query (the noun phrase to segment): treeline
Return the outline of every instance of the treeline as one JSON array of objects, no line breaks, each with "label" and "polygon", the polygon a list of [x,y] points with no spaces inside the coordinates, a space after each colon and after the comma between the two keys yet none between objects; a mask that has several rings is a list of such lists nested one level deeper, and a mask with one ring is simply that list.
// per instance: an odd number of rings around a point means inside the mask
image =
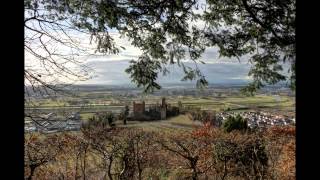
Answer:
[{"label": "treeline", "polygon": [[214,128],[208,124],[191,132],[180,131],[161,133],[132,128],[133,129],[106,126],[95,121],[95,124],[84,126],[79,133],[62,133],[49,135],[33,134],[27,134],[25,141],[25,179],[107,179],[111,180],[146,179],[170,179],[174,180],[185,179],[271,179],[295,179],[295,127],[274,127],[262,132],[247,132],[234,130],[230,132]]}]

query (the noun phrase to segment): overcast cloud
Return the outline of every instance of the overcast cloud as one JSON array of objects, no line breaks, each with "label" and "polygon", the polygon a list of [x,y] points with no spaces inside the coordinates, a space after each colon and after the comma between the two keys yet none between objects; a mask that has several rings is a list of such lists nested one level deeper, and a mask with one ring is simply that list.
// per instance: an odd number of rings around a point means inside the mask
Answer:
[{"label": "overcast cloud", "polygon": [[[87,65],[93,69],[95,77],[88,81],[78,82],[82,84],[131,84],[131,80],[125,70],[129,65],[129,60],[137,60],[140,55],[141,55],[142,51],[132,45],[128,38],[124,37],[120,37],[120,33],[111,29],[109,33],[112,37],[116,45],[120,50],[120,54],[102,55],[98,55],[82,56],[78,59],[85,60]],[[207,64],[200,64],[199,66],[209,83],[247,83],[250,79],[247,75],[251,66],[247,61],[248,57],[242,57],[240,62],[234,58],[219,58],[219,54],[217,48],[211,47],[206,49],[199,61],[200,60]],[[172,72],[165,77],[160,74],[158,82],[163,83],[182,83],[181,80],[184,75],[181,68],[176,65],[167,67]],[[79,42],[82,46],[91,48],[90,53],[93,53],[95,48],[96,44],[90,44],[88,35],[75,33],[73,35]],[[32,57],[27,53],[25,57],[26,61],[26,67],[41,68],[38,63],[33,63]],[[204,0],[199,1],[199,9],[194,11],[201,14],[203,12],[204,4]],[[200,21],[196,22],[190,22],[199,28],[203,27],[204,23]],[[193,67],[194,63],[188,63],[189,66]],[[184,62],[189,60],[185,59]],[[119,48],[124,47],[125,49]]]},{"label": "overcast cloud", "polygon": [[[119,54],[115,55],[107,55],[103,56],[99,55],[87,57],[87,64],[95,70],[95,77],[89,81],[81,82],[81,84],[112,84],[116,85],[121,84],[131,84],[131,80],[129,76],[125,71],[126,68],[129,67],[129,60],[136,60],[140,56],[142,52],[137,48],[133,47],[128,39],[124,37],[121,39],[119,34],[115,32],[111,33],[111,34],[118,47],[125,47],[125,50],[121,50]],[[244,83],[248,82],[249,78],[247,75],[251,66],[247,62],[246,57],[242,58],[240,62],[234,58],[219,58],[219,54],[216,48],[210,47],[212,48],[207,48],[200,59],[200,60],[205,62],[207,64],[199,64],[199,67],[210,83]],[[158,82],[163,83],[186,83],[179,81],[182,79],[183,75],[182,69],[176,65],[172,65],[167,68],[172,72],[166,76],[159,75],[159,79]],[[186,64],[194,68],[194,64],[190,62]],[[189,61],[186,58],[185,61]]]}]

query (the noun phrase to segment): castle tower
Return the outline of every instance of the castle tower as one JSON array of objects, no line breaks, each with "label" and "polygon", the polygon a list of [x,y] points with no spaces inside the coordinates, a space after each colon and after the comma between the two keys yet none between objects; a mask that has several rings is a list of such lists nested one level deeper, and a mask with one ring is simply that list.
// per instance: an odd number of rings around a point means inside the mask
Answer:
[{"label": "castle tower", "polygon": [[165,98],[162,98],[162,102],[160,110],[161,118],[161,120],[165,120],[166,118],[167,106],[165,100]]},{"label": "castle tower", "polygon": [[134,100],[133,102],[133,113],[135,116],[136,109],[135,105],[136,105]]},{"label": "castle tower", "polygon": [[142,111],[144,114],[145,110],[145,101],[142,101]]},{"label": "castle tower", "polygon": [[162,107],[166,106],[165,98],[162,98]]}]

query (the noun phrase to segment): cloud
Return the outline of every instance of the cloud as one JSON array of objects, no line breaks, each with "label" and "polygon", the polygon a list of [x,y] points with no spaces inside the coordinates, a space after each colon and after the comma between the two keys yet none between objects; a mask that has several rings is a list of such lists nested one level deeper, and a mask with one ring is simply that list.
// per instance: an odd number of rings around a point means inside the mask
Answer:
[{"label": "cloud", "polygon": [[[113,32],[111,34],[117,44],[118,47],[123,46],[126,50],[121,50],[119,54],[115,55],[110,55],[100,56],[96,55],[87,57],[87,63],[91,68],[95,70],[96,77],[88,81],[81,83],[86,84],[106,84],[110,85],[130,84],[132,85],[130,77],[124,70],[129,66],[129,60],[136,60],[142,52],[139,49],[132,46],[127,38],[120,38],[119,33]],[[245,57],[241,59],[241,63],[235,58],[219,58],[218,48],[214,47],[208,47],[200,59],[207,64],[197,64],[210,83],[246,83],[249,79],[247,75],[249,71],[250,67]],[[168,65],[167,67],[170,72],[167,76],[159,75],[158,81],[160,84],[167,83],[196,83],[188,81],[186,82],[180,82],[184,75],[184,74],[181,68],[176,65]],[[185,58],[184,63],[193,68],[196,65]]]},{"label": "cloud", "polygon": [[[82,82],[82,84],[96,84],[119,85],[133,85],[130,78],[129,74],[125,73],[125,69],[129,66],[129,59],[125,59],[120,61],[97,61],[91,62],[91,66],[95,69],[97,77],[85,82]],[[250,80],[247,75],[251,65],[245,64],[227,64],[213,63],[211,64],[200,64],[198,65],[200,69],[206,77],[209,82],[214,84],[219,83],[246,83]],[[177,84],[186,83],[195,83],[194,81],[192,82],[189,81],[183,82],[181,80],[184,74],[181,68],[176,65],[171,65],[167,66],[170,73],[164,76],[160,73],[157,81],[161,84],[173,83]],[[186,66],[194,67],[194,63],[185,63]]]},{"label": "cloud", "polygon": [[[84,57],[86,64],[94,70],[95,77],[88,81],[77,82],[80,84],[103,84],[112,85],[123,84],[132,85],[130,77],[124,70],[129,66],[129,60],[136,60],[141,55],[142,51],[132,45],[128,38],[124,37],[120,37],[120,33],[114,32],[110,33],[120,51],[118,54],[112,54],[104,55],[94,54]],[[207,64],[197,64],[210,83],[247,83],[250,79],[247,75],[251,66],[247,62],[247,57],[242,57],[240,62],[235,58],[219,57],[218,47],[208,47],[199,59]],[[196,83],[188,81],[186,82],[180,82],[184,75],[184,74],[181,68],[176,65],[168,66],[168,68],[171,72],[167,76],[159,75],[158,81],[160,84],[167,83]],[[90,45],[88,36],[84,35],[80,35],[76,38],[82,39],[83,45],[93,48],[95,44]],[[184,61],[188,66],[194,67],[195,65],[186,58]],[[125,49],[120,48],[120,47],[124,47]]]}]

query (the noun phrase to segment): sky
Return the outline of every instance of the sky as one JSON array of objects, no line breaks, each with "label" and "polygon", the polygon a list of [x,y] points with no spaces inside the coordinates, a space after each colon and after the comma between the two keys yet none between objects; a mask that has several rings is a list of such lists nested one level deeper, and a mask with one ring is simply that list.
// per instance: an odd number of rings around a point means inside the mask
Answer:
[{"label": "sky", "polygon": [[[124,70],[130,65],[129,60],[136,60],[142,52],[138,49],[132,46],[126,38],[120,38],[119,34],[115,32],[111,33],[118,46],[123,46],[126,50],[121,50],[119,54],[115,55],[97,56],[91,56],[87,58],[87,65],[94,69],[94,76],[96,76],[88,81],[79,82],[82,84],[97,84],[116,85],[131,84],[131,80],[129,76]],[[205,51],[200,59],[202,61],[206,64],[198,64],[200,69],[206,77],[209,83],[215,84],[218,83],[247,83],[251,78],[247,76],[251,66],[246,60],[246,57],[242,58],[240,62],[234,58],[219,58],[217,48],[210,47]],[[187,83],[181,81],[183,74],[182,69],[176,65],[168,65],[167,67],[170,73],[165,76],[159,73],[158,83]],[[185,60],[186,66],[195,67],[194,63],[189,61]],[[186,81],[189,83],[196,83],[194,82]]]},{"label": "sky", "polygon": [[[125,49],[119,48],[120,52],[118,54],[102,55],[92,55],[75,57],[80,59],[83,63],[91,68],[93,77],[87,81],[79,81],[75,84],[90,84],[113,85],[119,85],[132,84],[129,75],[124,71],[129,65],[129,60],[137,60],[140,55],[141,55],[142,51],[131,45],[130,41],[125,37],[120,38],[120,34],[117,32],[111,32],[109,33],[113,38],[118,48],[119,46],[125,47]],[[200,69],[206,77],[209,83],[246,83],[250,79],[247,75],[250,68],[250,64],[248,64],[246,58],[242,58],[240,62],[234,58],[219,58],[217,48],[211,47],[204,52],[199,60],[200,60],[206,63],[205,65],[199,64]],[[182,69],[176,65],[171,65],[167,67],[170,73],[166,76],[159,75],[158,83],[187,83],[181,81],[183,75]],[[43,69],[37,61],[32,61],[33,57],[29,54],[25,52],[25,67],[35,69]],[[89,45],[89,36],[79,34],[77,37],[81,44],[93,48],[94,44]],[[187,66],[194,67],[194,63],[190,62],[186,59],[185,60]],[[69,51],[60,45],[61,51]],[[189,83],[196,83],[194,82],[186,81]],[[35,48],[37,44],[33,44]],[[40,52],[41,48],[37,51]]]},{"label": "sky", "polygon": [[[137,60],[142,51],[131,45],[131,42],[125,37],[120,38],[120,34],[116,31],[110,30],[109,34],[112,36],[117,47],[121,46],[126,48],[124,50],[120,48],[119,54],[105,55],[98,55],[80,56],[75,58],[80,59],[88,66],[92,69],[93,78],[87,81],[80,81],[76,84],[90,84],[113,85],[119,85],[132,84],[129,75],[124,71],[129,65],[129,60]],[[251,66],[247,61],[248,57],[242,57],[240,62],[234,58],[219,58],[217,48],[211,47],[206,49],[199,60],[205,62],[206,64],[201,64],[198,66],[210,84],[229,83],[248,83],[251,78],[247,76]],[[181,81],[183,74],[182,69],[175,65],[171,65],[167,67],[170,72],[166,77],[159,74],[158,83],[186,83]],[[89,47],[92,54],[95,45],[89,43],[89,36],[82,34],[73,34],[70,32],[74,39],[78,41],[80,46]],[[25,68],[42,69],[38,62],[34,61],[32,56],[25,52]],[[58,45],[51,41],[51,47],[54,48],[58,48],[60,51],[68,53],[69,49]],[[205,25],[202,21],[191,22],[199,28]],[[194,68],[194,64],[185,59],[187,65]],[[194,11],[201,14],[204,11],[200,8]],[[36,49],[40,42],[35,43],[31,45]],[[48,44],[50,44],[49,40],[43,39]],[[26,31],[26,35],[33,36]],[[41,53],[41,49],[37,50],[37,52]],[[200,4],[204,2],[201,0]],[[189,82],[190,83],[196,83],[194,82]]]},{"label": "sky", "polygon": [[[137,48],[133,47],[130,43],[127,38],[120,38],[120,35],[115,31],[110,33],[119,47],[120,46],[126,47],[118,55],[98,56],[92,56],[87,58],[87,64],[95,70],[94,75],[96,76],[88,81],[78,82],[82,84],[100,84],[113,85],[132,84],[129,75],[124,71],[129,65],[129,60],[136,60],[142,52]],[[204,62],[207,64],[200,64],[199,67],[205,76],[209,83],[213,84],[228,83],[248,83],[251,78],[247,76],[251,66],[247,61],[246,57],[241,58],[240,62],[234,58],[219,58],[218,52],[217,48],[212,47],[206,49],[199,60]],[[168,83],[174,84],[187,83],[181,81],[184,75],[182,69],[176,65],[171,65],[167,67],[170,73],[164,76],[160,73],[157,81],[161,84]],[[194,12],[199,14],[203,13],[205,0],[200,0],[198,10],[194,9]],[[189,22],[201,29],[205,24],[201,20],[196,22]],[[189,62],[185,64],[194,68],[194,63]],[[186,81],[189,83],[196,83],[194,82]],[[189,61],[186,58],[185,61]]]}]

